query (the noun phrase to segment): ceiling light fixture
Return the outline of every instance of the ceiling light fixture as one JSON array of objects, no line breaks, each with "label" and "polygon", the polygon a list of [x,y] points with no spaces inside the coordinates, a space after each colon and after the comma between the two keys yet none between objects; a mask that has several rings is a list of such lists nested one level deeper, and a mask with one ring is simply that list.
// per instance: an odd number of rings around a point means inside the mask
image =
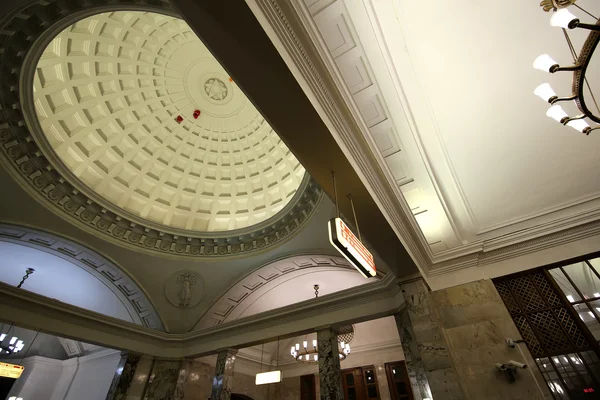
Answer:
[{"label": "ceiling light fixture", "polygon": [[17,337],[18,336],[13,336],[8,340],[8,344],[3,343],[8,339],[8,335],[4,333],[0,333],[0,354],[14,354],[20,352],[24,347],[24,342]]},{"label": "ceiling light fixture", "polygon": [[[302,346],[298,343],[291,347],[291,355],[296,361],[306,363],[318,363],[318,343],[315,338],[312,342],[312,348],[309,348],[307,339],[303,341]],[[350,353],[350,345],[342,341],[338,340],[338,352],[340,360],[344,360]]]},{"label": "ceiling light fixture", "polygon": [[[574,59],[574,65],[562,66],[547,54],[543,54],[534,60],[533,67],[542,71],[551,73],[562,72],[573,72],[572,92],[571,96],[559,98],[548,83],[540,84],[533,93],[553,106],[545,114],[561,123],[587,135],[594,130],[600,129],[600,125],[592,128],[584,119],[587,118],[598,124],[600,124],[600,108],[586,78],[586,72],[594,52],[600,40],[600,19],[594,16],[580,6],[575,6],[597,21],[593,24],[582,23],[577,16],[572,13],[566,8],[575,4],[577,0],[543,0],[540,4],[545,12],[555,11],[550,20],[552,26],[562,28],[567,42]],[[590,32],[580,51],[579,55],[577,55],[567,31],[578,28],[590,30]],[[564,101],[574,101],[582,114],[572,117],[555,103]],[[589,109],[587,96],[584,92],[585,88],[589,90],[590,96],[598,113]]]},{"label": "ceiling light fixture", "polygon": [[[315,339],[312,340],[312,349],[309,345],[308,334],[302,344],[298,343],[291,347],[290,354],[297,362],[308,363],[318,363],[318,341]],[[354,336],[354,327],[351,325],[346,325],[337,329],[338,352],[340,360],[344,360],[350,353],[350,347],[349,342],[353,340]]]}]

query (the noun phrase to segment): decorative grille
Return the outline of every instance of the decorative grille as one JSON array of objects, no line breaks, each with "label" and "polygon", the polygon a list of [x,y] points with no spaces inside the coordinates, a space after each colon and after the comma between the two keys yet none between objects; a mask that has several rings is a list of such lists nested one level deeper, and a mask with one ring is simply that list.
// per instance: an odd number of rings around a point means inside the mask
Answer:
[{"label": "decorative grille", "polygon": [[338,341],[339,342],[349,343],[353,340],[354,336],[354,329],[353,325],[346,325],[337,329]]},{"label": "decorative grille", "polygon": [[528,274],[510,278],[504,278],[494,282],[497,289],[523,338],[534,357],[540,357],[590,349],[591,345],[567,308],[567,304],[563,301],[543,271],[538,270]]}]

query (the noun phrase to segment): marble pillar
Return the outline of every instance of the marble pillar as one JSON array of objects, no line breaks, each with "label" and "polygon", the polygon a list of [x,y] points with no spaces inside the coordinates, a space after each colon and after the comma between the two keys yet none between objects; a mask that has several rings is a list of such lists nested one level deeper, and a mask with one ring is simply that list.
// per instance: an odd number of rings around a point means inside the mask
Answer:
[{"label": "marble pillar", "polygon": [[106,400],[125,400],[130,387],[132,383],[137,366],[140,360],[140,356],[123,352],[112,382],[107,395]]},{"label": "marble pillar", "polygon": [[421,400],[428,399],[461,400],[465,398],[459,383],[459,379],[438,318],[435,312],[435,306],[431,293],[422,279],[401,285],[406,305],[406,309],[395,317],[405,356],[405,360],[415,399]]},{"label": "marble pillar", "polygon": [[317,330],[318,352],[319,378],[320,383],[319,387],[321,400],[344,400],[344,394],[342,389],[341,370],[338,349],[337,334],[330,329]]},{"label": "marble pillar", "polygon": [[147,384],[143,400],[182,400],[184,396],[184,387],[189,373],[190,365],[190,361],[186,360],[155,360],[150,377]]},{"label": "marble pillar", "polygon": [[212,384],[211,400],[230,400],[231,396],[231,391],[233,383],[233,377],[234,367],[237,350],[233,349],[228,349],[218,353],[215,369],[215,373]]}]

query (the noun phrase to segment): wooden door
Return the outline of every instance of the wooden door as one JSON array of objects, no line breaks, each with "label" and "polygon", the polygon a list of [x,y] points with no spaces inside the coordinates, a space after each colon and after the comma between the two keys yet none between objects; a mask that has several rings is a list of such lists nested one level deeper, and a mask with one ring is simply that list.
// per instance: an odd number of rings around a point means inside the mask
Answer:
[{"label": "wooden door", "polygon": [[392,400],[408,400],[413,399],[411,386],[406,367],[404,362],[386,363],[386,374]]},{"label": "wooden door", "polygon": [[300,396],[300,400],[316,400],[316,394],[315,377],[314,373],[309,375],[305,375],[300,377],[301,391]]},{"label": "wooden door", "polygon": [[345,400],[379,400],[379,395],[378,384],[374,366],[368,366],[344,370],[342,372],[343,387]]}]

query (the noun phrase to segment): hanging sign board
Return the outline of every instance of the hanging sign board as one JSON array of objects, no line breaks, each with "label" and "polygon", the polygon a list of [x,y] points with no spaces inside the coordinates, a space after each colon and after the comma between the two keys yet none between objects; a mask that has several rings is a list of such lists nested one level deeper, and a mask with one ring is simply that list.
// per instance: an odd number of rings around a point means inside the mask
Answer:
[{"label": "hanging sign board", "polygon": [[15,365],[7,363],[0,363],[0,377],[5,377],[9,378],[18,379],[21,375],[24,369],[24,367],[19,365]]},{"label": "hanging sign board", "polygon": [[376,268],[373,256],[366,248],[345,223],[339,218],[335,218],[330,220],[328,225],[330,242],[354,266],[361,274],[367,278],[376,276]]},{"label": "hanging sign board", "polygon": [[281,382],[281,371],[277,370],[278,371],[272,371],[261,373],[256,374],[256,377],[255,384],[258,385],[274,383],[278,383]]}]

